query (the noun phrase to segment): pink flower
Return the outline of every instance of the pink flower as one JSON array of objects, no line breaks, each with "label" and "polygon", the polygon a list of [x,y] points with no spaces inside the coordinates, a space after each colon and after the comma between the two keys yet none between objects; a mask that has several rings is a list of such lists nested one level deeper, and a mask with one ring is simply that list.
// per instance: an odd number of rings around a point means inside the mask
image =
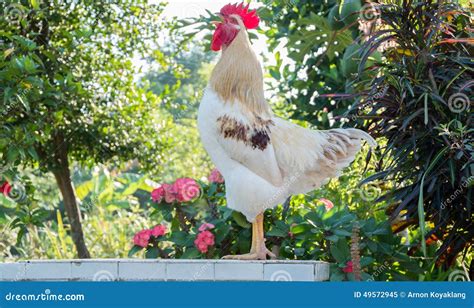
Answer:
[{"label": "pink flower", "polygon": [[208,247],[204,242],[200,242],[196,244],[196,245],[198,249],[201,253],[207,253],[208,251]]},{"label": "pink flower", "polygon": [[174,184],[174,188],[177,193],[176,197],[179,202],[188,202],[198,197],[200,193],[200,187],[195,180],[188,178],[181,178],[176,180]]},{"label": "pink flower", "polygon": [[319,198],[321,199],[317,199],[325,205],[326,211],[327,211],[331,210],[334,206],[334,204],[330,200],[323,198]]},{"label": "pink flower", "polygon": [[165,195],[165,190],[162,184],[158,188],[154,189],[151,193],[151,197],[153,201],[154,202],[159,203]]},{"label": "pink flower", "polygon": [[215,227],[213,224],[207,223],[203,223],[199,228],[198,230],[201,232],[204,231],[212,229]]},{"label": "pink flower", "polygon": [[176,201],[183,202],[188,202],[194,199],[199,196],[200,192],[200,187],[195,180],[188,178],[181,178],[176,180],[174,184],[163,184],[159,187],[153,190],[151,194],[152,200],[155,202],[160,202],[164,196],[165,203],[172,203]]},{"label": "pink flower", "polygon": [[352,273],[353,271],[353,263],[352,261],[348,261],[346,264],[346,267],[345,267],[341,270],[346,273]]},{"label": "pink flower", "polygon": [[209,182],[214,183],[224,183],[224,179],[223,177],[217,168],[214,168],[211,172],[208,178]]},{"label": "pink flower", "polygon": [[162,184],[162,186],[164,190],[164,197],[166,202],[169,203],[173,203],[177,198],[177,191],[175,185],[167,184]]},{"label": "pink flower", "polygon": [[133,239],[134,244],[136,245],[144,248],[148,246],[149,240],[152,234],[152,230],[146,229],[144,230],[142,230],[136,233]]},{"label": "pink flower", "polygon": [[2,193],[6,196],[8,196],[11,191],[12,188],[8,181],[5,181],[0,187],[0,193]]},{"label": "pink flower", "polygon": [[155,237],[159,237],[164,235],[166,233],[167,229],[168,228],[164,225],[156,225],[151,231],[151,235]]},{"label": "pink flower", "polygon": [[194,243],[198,250],[202,253],[207,253],[208,251],[208,247],[214,245],[215,241],[215,236],[211,232],[206,230],[199,233],[196,238],[194,242]]}]

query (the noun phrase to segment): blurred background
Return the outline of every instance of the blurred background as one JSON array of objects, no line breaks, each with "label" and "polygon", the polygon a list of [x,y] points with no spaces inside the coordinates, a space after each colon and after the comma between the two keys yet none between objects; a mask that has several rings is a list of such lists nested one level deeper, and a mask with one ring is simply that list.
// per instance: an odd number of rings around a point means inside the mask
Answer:
[{"label": "blurred background", "polygon": [[[246,252],[250,244],[250,226],[241,215],[225,208],[225,186],[216,174],[209,176],[214,167],[200,143],[195,114],[218,54],[209,50],[216,14],[228,1],[149,1],[5,0],[0,5],[0,261],[35,259],[144,257],[149,258],[218,258],[224,254]],[[350,126],[365,129],[380,143],[376,150],[365,149],[343,175],[311,194],[296,196],[266,214],[268,243],[281,259],[321,259],[332,262],[331,280],[471,280],[474,276],[472,245],[474,241],[473,211],[474,159],[472,98],[474,85],[472,5],[469,1],[393,0],[370,2],[361,0],[271,1],[250,1],[250,8],[256,9],[261,20],[259,29],[250,31],[250,38],[264,68],[266,96],[276,115],[306,127],[321,129]],[[175,203],[152,199],[150,194],[163,183],[171,183],[180,178],[192,178],[201,192],[193,200]],[[167,233],[143,248],[132,241],[137,232],[161,224],[167,227]],[[204,251],[195,246],[201,224],[212,223],[215,243]]]}]

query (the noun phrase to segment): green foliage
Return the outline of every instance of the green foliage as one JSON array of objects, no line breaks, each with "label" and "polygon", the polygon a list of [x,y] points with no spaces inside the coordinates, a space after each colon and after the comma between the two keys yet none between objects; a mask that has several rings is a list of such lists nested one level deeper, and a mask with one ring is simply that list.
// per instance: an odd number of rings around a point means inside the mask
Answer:
[{"label": "green foliage", "polygon": [[[99,256],[103,258],[126,258],[128,249],[131,245],[130,239],[136,230],[153,223],[148,216],[148,211],[142,206],[149,197],[150,187],[143,176],[126,171],[119,173],[98,167],[91,170],[75,168],[73,176],[83,216],[82,224],[85,231],[85,241],[92,255]],[[75,258],[76,254],[72,246],[73,242],[69,223],[64,220],[65,212],[63,203],[56,200],[53,204],[47,200],[49,195],[57,196],[59,193],[53,179],[43,176],[33,177],[34,184],[40,185],[32,197],[38,200],[38,205],[46,215],[42,217],[41,224],[36,225],[30,222],[24,223],[25,231],[19,241],[14,234],[16,216],[23,220],[27,219],[14,212],[5,212],[7,222],[0,224],[4,236],[0,242],[0,260],[31,259],[47,258],[54,259]]]},{"label": "green foliage", "polygon": [[[135,70],[131,58],[137,55],[145,56],[150,47],[149,42],[143,38],[157,36],[167,24],[156,25],[155,21],[163,8],[159,5],[148,6],[145,1],[139,1],[133,7],[126,2],[102,3],[91,6],[82,1],[64,1],[60,4],[43,1],[36,6],[5,2],[1,5],[1,41],[0,88],[2,118],[0,123],[2,139],[0,153],[8,165],[15,166],[39,161],[41,167],[49,170],[56,167],[55,154],[58,142],[63,142],[72,158],[87,163],[105,161],[119,154],[120,158],[146,157],[145,162],[151,157],[159,159],[159,155],[150,155],[166,144],[156,132],[165,129],[169,123],[158,121],[155,109],[159,102],[158,98],[135,86],[134,78]],[[24,13],[18,23],[9,23],[10,14],[16,13],[10,10],[13,5]]]},{"label": "green foliage", "polygon": [[[348,268],[348,262],[352,260],[351,252],[353,228],[356,224],[360,229],[357,246],[361,257],[362,280],[422,280],[432,266],[432,259],[420,260],[421,251],[417,250],[418,243],[408,244],[413,239],[394,235],[386,216],[383,212],[372,207],[373,200],[377,197],[358,187],[358,178],[364,163],[360,158],[352,168],[347,170],[347,175],[332,181],[322,190],[306,196],[301,195],[293,197],[290,202],[265,213],[265,232],[268,246],[282,259],[317,260],[324,260],[332,263],[331,280],[355,280],[354,273]],[[200,182],[201,190],[200,197],[191,202],[170,204],[162,200],[159,204],[148,201],[148,206],[153,209],[151,215],[156,222],[170,226],[165,236],[159,238],[158,242],[145,248],[134,246],[129,250],[129,257],[138,254],[147,258],[189,258],[219,258],[228,254],[246,253],[250,248],[251,226],[242,215],[226,208],[224,195],[225,189],[223,184]],[[194,242],[203,223],[212,223],[215,227],[210,230],[215,235],[215,244],[204,253],[200,253]],[[319,201],[320,197],[330,198],[336,205],[332,208],[326,208]],[[391,187],[380,187],[380,194]],[[430,257],[434,254],[435,249],[430,245]]]},{"label": "green foliage", "polygon": [[[69,177],[69,160],[74,160],[89,166],[101,162],[113,161],[117,164],[136,158],[146,169],[158,165],[163,159],[161,152],[170,145],[170,140],[163,135],[171,128],[172,118],[164,116],[157,110],[162,98],[136,85],[135,77],[137,70],[132,61],[132,57],[147,57],[153,45],[149,38],[158,36],[170,26],[166,23],[156,23],[164,5],[149,5],[147,1],[136,1],[132,4],[128,1],[103,2],[92,5],[87,1],[3,1],[0,5],[0,83],[0,158],[3,162],[0,180],[9,180],[25,198],[16,201],[22,206],[17,209],[23,223],[31,221],[25,219],[40,210],[36,201],[31,199],[33,188],[27,186],[28,181],[20,176],[19,170],[30,166],[54,173],[65,202],[69,220],[74,222],[72,232],[76,233],[78,252],[81,257],[88,257],[87,249],[82,243],[82,233],[78,211]],[[23,235],[26,228],[23,224],[15,224]]]},{"label": "green foliage", "polygon": [[[228,254],[246,253],[250,250],[251,226],[243,215],[226,208],[225,186],[204,180],[211,165],[201,146],[193,118],[210,69],[212,54],[203,52],[194,38],[199,31],[212,27],[210,21],[218,19],[211,12],[199,19],[181,21],[174,25],[156,22],[164,6],[147,5],[147,1],[90,3],[86,1],[5,1],[0,4],[0,156],[7,166],[0,165],[0,186],[5,178],[13,183],[13,192],[7,197],[0,193],[0,259],[73,258],[73,228],[53,177],[43,171],[55,171],[63,159],[60,155],[65,149],[72,166],[72,178],[81,210],[86,244],[92,255],[105,258],[138,256],[148,258],[218,258]],[[355,262],[353,251],[359,251],[362,280],[446,280],[448,275],[440,264],[454,265],[455,261],[472,262],[472,207],[473,143],[472,110],[455,111],[461,101],[450,98],[457,93],[472,98],[472,64],[468,13],[453,5],[438,6],[434,1],[399,1],[398,5],[379,5],[382,26],[361,35],[356,22],[363,1],[324,1],[265,1],[258,13],[268,27],[261,32],[269,38],[270,51],[282,46],[285,50],[275,53],[275,66],[266,66],[270,76],[280,83],[270,83],[278,97],[276,107],[303,125],[340,126],[339,119],[356,98],[351,119],[378,134],[381,147],[372,154],[377,162],[368,165],[360,156],[342,176],[312,194],[294,196],[284,204],[265,213],[265,231],[268,247],[282,259],[322,260],[331,262],[331,280],[356,280],[349,262]],[[151,202],[150,193],[158,184],[150,179],[169,182],[183,175],[200,179],[201,196],[191,202],[170,204]],[[158,225],[165,224],[170,231],[157,238],[146,250],[132,244],[135,232]],[[199,251],[194,242],[203,223],[212,223],[215,241],[204,254]],[[193,29],[170,39],[164,47],[156,46],[155,38],[160,38],[173,25],[173,30],[193,25]],[[151,69],[137,83],[138,70],[131,59],[147,59]],[[396,43],[380,53],[377,48],[390,39]],[[326,209],[320,198],[330,199],[336,206]],[[371,175],[360,187],[361,176]],[[210,31],[201,41],[210,41]],[[455,258],[463,251],[468,257]],[[336,101],[334,97],[351,98]]]},{"label": "green foliage", "polygon": [[[402,214],[406,220],[405,226],[415,225],[420,227],[420,236],[424,238],[434,235],[444,242],[439,249],[439,264],[452,265],[460,252],[470,252],[474,237],[472,206],[473,202],[474,156],[474,134],[472,106],[474,63],[472,57],[472,45],[466,44],[473,36],[467,31],[472,15],[457,4],[432,1],[417,2],[409,0],[401,0],[391,4],[381,4],[376,7],[380,12],[381,26],[372,32],[360,51],[359,76],[369,56],[378,49],[382,49],[386,60],[375,64],[371,69],[376,78],[369,79],[361,77],[356,87],[361,90],[360,97],[354,105],[355,117],[362,113],[367,120],[366,125],[375,135],[387,137],[387,146],[382,149],[379,172],[368,179],[394,182],[394,190],[382,197],[392,205],[389,209],[392,219]],[[422,248],[426,250],[423,239]]]},{"label": "green foliage", "polygon": [[[340,126],[337,116],[344,114],[349,106],[347,101],[336,101],[330,99],[333,93],[343,93],[351,87],[350,80],[346,80],[343,68],[346,61],[342,57],[347,46],[351,44],[358,35],[357,23],[347,21],[357,17],[358,13],[352,11],[352,6],[334,1],[284,1],[284,5],[277,1],[263,1],[266,5],[258,10],[260,16],[265,22],[269,28],[263,32],[268,37],[269,50],[275,50],[278,46],[284,47],[289,59],[282,62],[280,53],[276,53],[276,65],[267,67],[271,75],[279,83],[272,88],[276,94],[285,99],[286,104],[291,106],[289,116],[294,119],[303,120],[323,128],[334,126]],[[339,13],[341,9],[348,17],[344,20],[340,19]]]}]

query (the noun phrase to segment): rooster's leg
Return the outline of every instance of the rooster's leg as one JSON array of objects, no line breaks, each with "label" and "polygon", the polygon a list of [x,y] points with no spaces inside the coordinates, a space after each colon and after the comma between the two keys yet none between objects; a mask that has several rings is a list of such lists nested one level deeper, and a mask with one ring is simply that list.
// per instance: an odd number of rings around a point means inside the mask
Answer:
[{"label": "rooster's leg", "polygon": [[266,248],[265,243],[264,233],[263,218],[263,214],[259,214],[256,218],[256,221],[252,225],[252,244],[251,248],[250,253],[241,255],[228,255],[223,257],[223,259],[246,260],[265,260],[267,256],[273,259],[277,258],[273,253]]}]

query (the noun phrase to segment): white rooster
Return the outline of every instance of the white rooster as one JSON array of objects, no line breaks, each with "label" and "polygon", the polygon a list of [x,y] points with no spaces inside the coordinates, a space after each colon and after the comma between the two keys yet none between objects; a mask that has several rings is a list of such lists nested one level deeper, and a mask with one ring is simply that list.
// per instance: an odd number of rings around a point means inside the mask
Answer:
[{"label": "white rooster", "polygon": [[198,125],[204,147],[225,179],[226,195],[228,207],[244,214],[252,224],[252,244],[250,253],[242,255],[231,255],[223,258],[245,260],[264,259],[268,256],[276,257],[266,248],[263,227],[263,212],[284,202],[290,195],[310,192],[324,184],[331,178],[339,176],[342,169],[350,164],[361,147],[361,142],[364,138],[373,147],[376,143],[371,136],[359,129],[334,129],[321,131],[304,128],[273,115],[271,108],[264,98],[263,77],[261,66],[252,48],[246,30],[257,28],[259,21],[256,11],[249,11],[248,6],[228,4],[222,8],[219,15],[223,21],[216,24],[211,47],[215,51],[222,50],[222,55],[211,75],[211,79],[200,104],[198,115]]}]

